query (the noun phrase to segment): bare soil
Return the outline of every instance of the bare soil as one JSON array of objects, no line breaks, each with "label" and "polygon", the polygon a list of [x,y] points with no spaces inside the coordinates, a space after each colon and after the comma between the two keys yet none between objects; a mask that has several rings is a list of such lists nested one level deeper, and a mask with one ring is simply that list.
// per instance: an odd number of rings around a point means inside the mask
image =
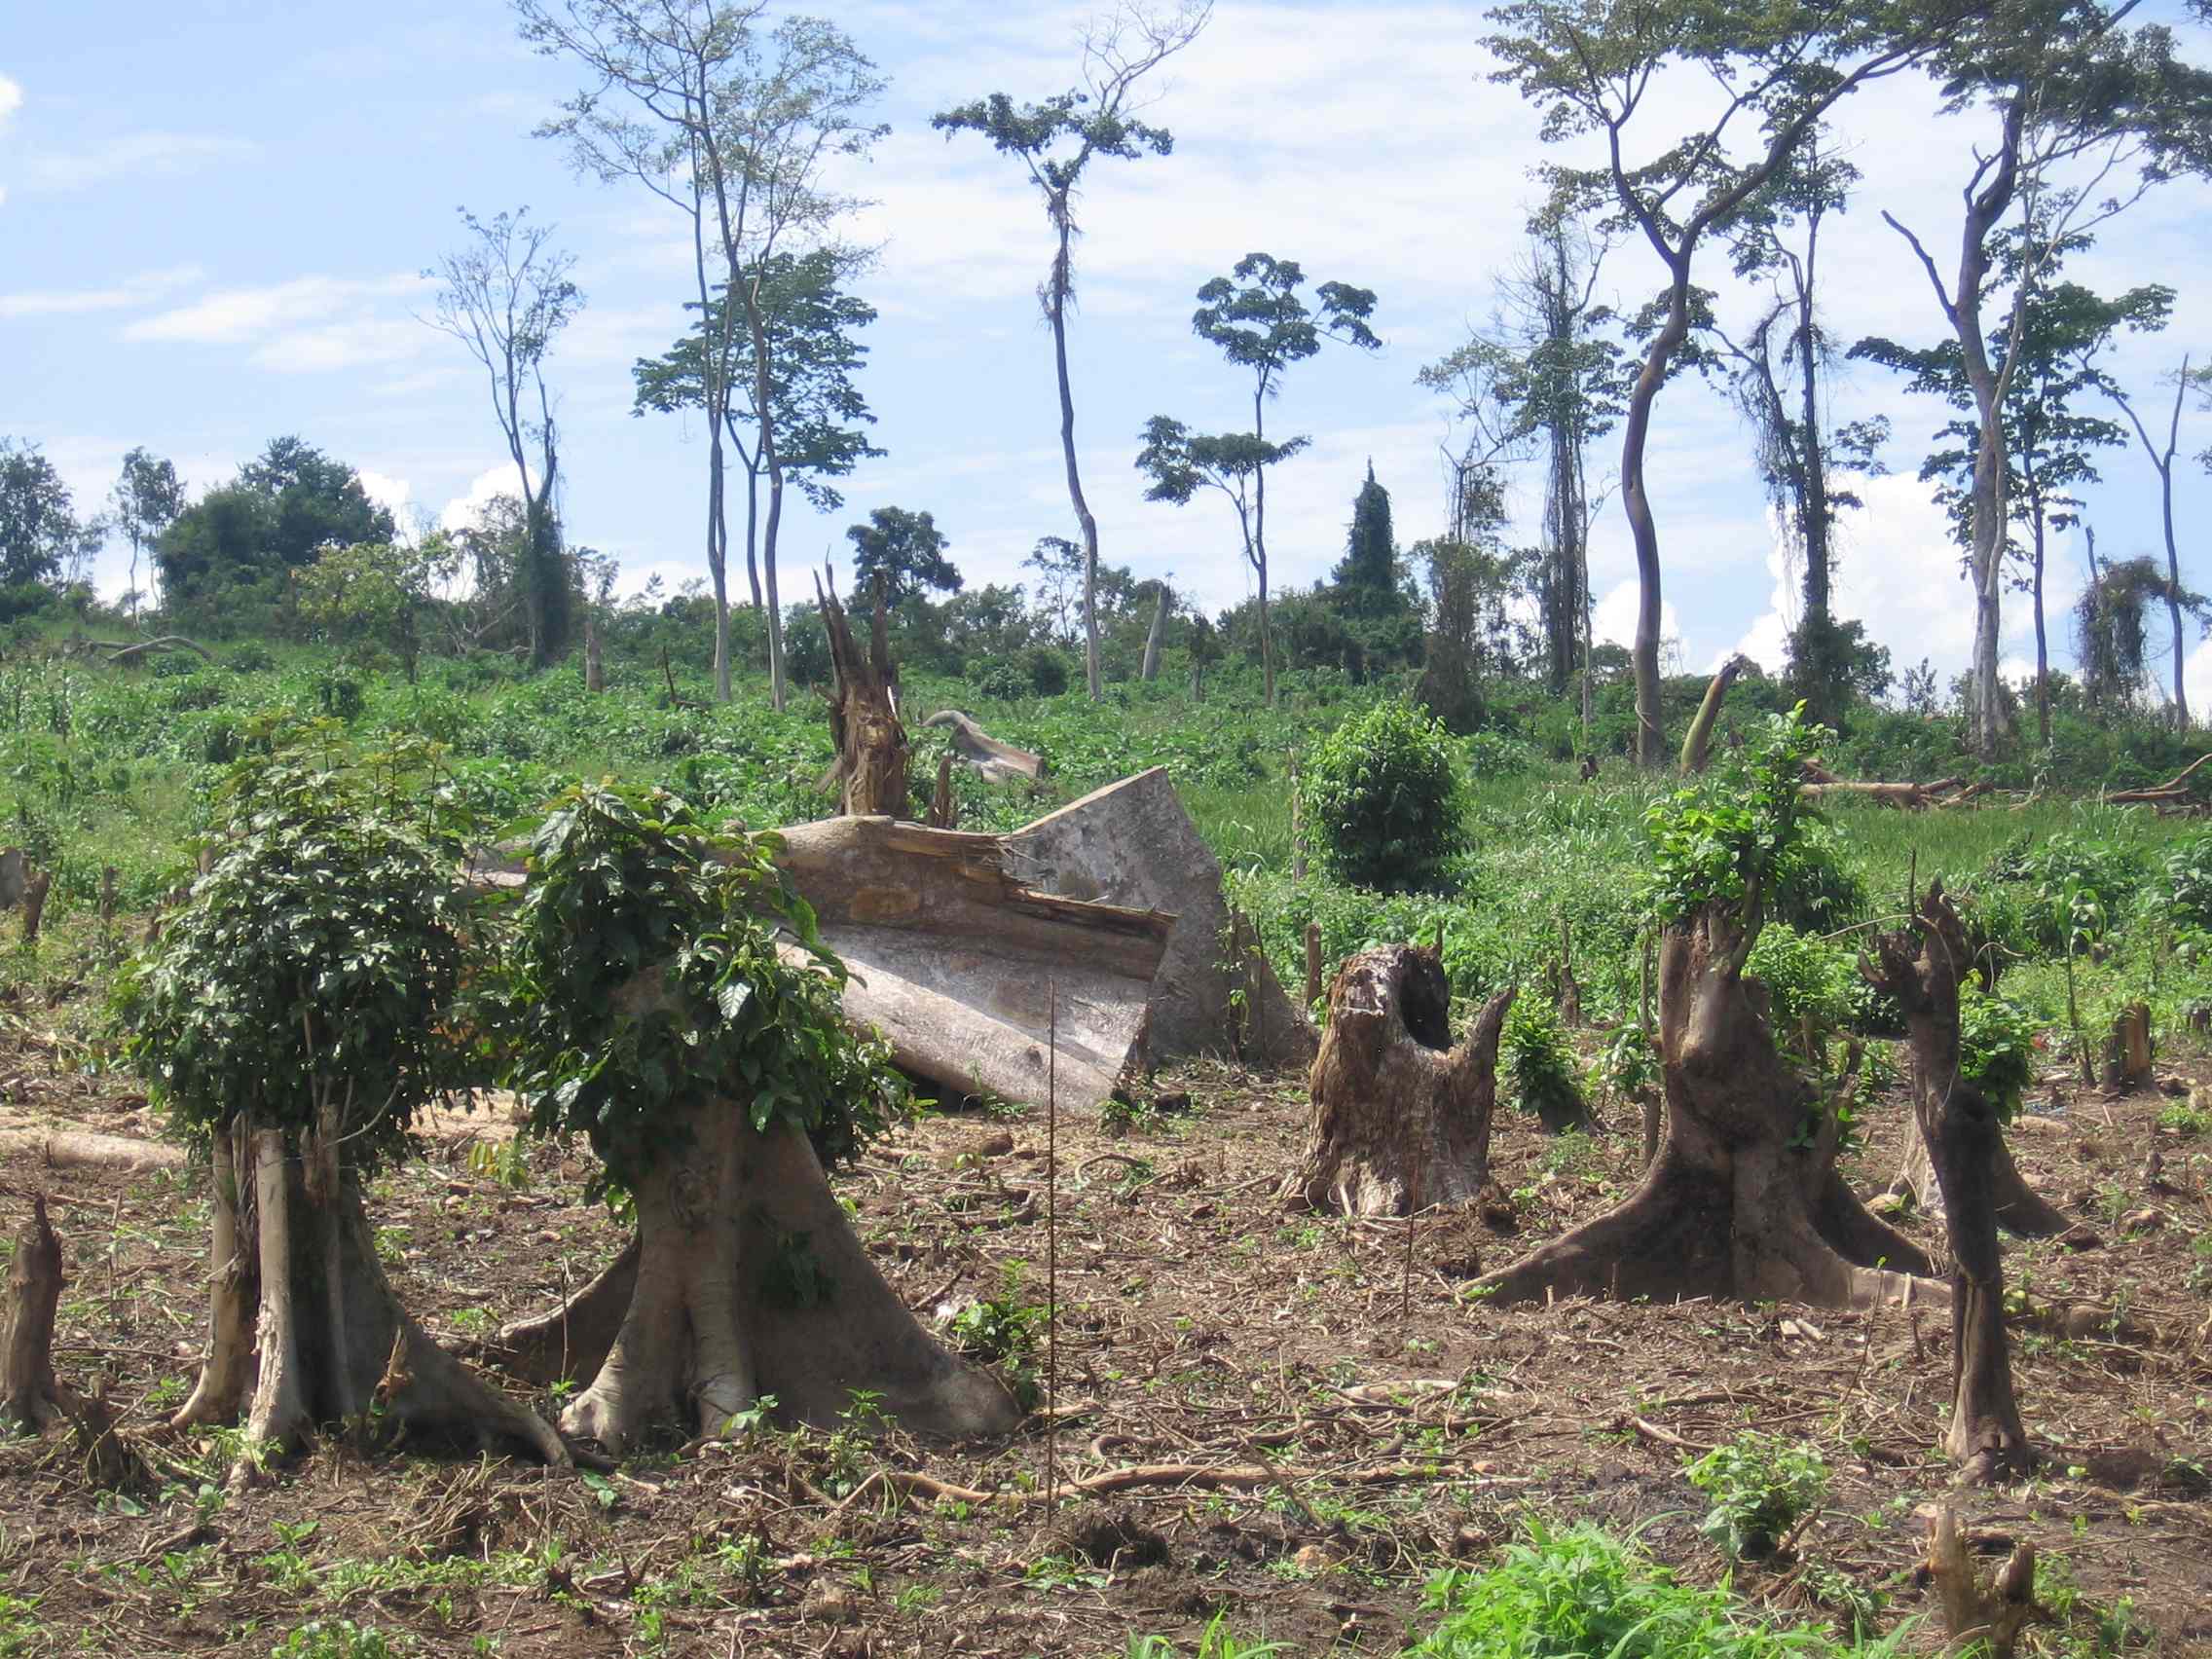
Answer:
[{"label": "bare soil", "polygon": [[[189,1385],[204,1331],[205,1172],[191,1168],[142,1178],[0,1162],[0,1234],[13,1235],[34,1192],[48,1192],[68,1263],[55,1361],[64,1382],[108,1395],[154,1463],[157,1484],[132,1496],[93,1491],[66,1437],[0,1444],[0,1652],[267,1653],[306,1620],[346,1618],[424,1653],[1123,1655],[1132,1634],[1162,1633],[1190,1650],[1212,1616],[1295,1653],[1393,1652],[1426,1627],[1420,1587],[1440,1567],[1487,1562],[1534,1516],[1626,1529],[1694,1581],[1726,1574],[1683,1462],[1749,1427],[1814,1443],[1833,1469],[1828,1502],[1778,1561],[1734,1568],[1737,1589],[1784,1614],[1849,1621],[1853,1598],[1880,1599],[1879,1626],[1925,1614],[1908,1645],[1936,1646],[1934,1598],[1917,1574],[1931,1504],[1948,1490],[1937,1414],[1948,1398],[1949,1320],[1943,1310],[1843,1315],[1718,1302],[1484,1307],[1466,1284],[1612,1202],[1637,1173],[1635,1108],[1613,1105],[1607,1138],[1560,1144],[1502,1107],[1492,1161],[1519,1214],[1509,1234],[1463,1214],[1402,1223],[1286,1216],[1274,1197],[1308,1134],[1303,1081],[1203,1066],[1159,1081],[1166,1109],[1117,1135],[1093,1120],[1058,1123],[1056,1416],[1003,1445],[933,1447],[891,1438],[745,1433],[580,1477],[419,1446],[331,1442],[224,1497],[225,1444],[161,1426]],[[2031,1439],[2048,1455],[2035,1479],[1959,1498],[1977,1547],[1993,1556],[2030,1538],[2075,1588],[2070,1641],[2128,1597],[2130,1637],[2170,1653],[2212,1652],[2212,1265],[2211,1145],[2156,1127],[2166,1092],[2109,1098],[2049,1083],[2012,1144],[2028,1179],[2098,1232],[2099,1248],[2009,1244],[2007,1271],[2035,1297],[2111,1308],[2154,1334],[2135,1341],[2015,1335],[2017,1379]],[[461,1346],[588,1278],[622,1235],[580,1198],[591,1167],[579,1149],[526,1145],[526,1184],[506,1185],[470,1147],[510,1133],[498,1113],[439,1123],[424,1159],[375,1183],[369,1209],[401,1297],[437,1335]],[[1048,1285],[1047,1125],[1040,1115],[925,1117],[837,1178],[888,1277],[927,1319],[1006,1288],[1040,1303]],[[0,1055],[0,1108],[16,1120],[150,1134],[143,1099],[77,1072],[65,1048],[21,1040]],[[1043,1485],[1051,1459],[1063,1479],[1169,1463],[1214,1472],[1060,1502],[932,1498],[879,1469],[1009,1495]],[[1862,1194],[1887,1184],[1910,1115],[1897,1093],[1864,1110],[1868,1145],[1845,1169]],[[1940,1232],[1907,1217],[1913,1237],[1940,1255]]]}]

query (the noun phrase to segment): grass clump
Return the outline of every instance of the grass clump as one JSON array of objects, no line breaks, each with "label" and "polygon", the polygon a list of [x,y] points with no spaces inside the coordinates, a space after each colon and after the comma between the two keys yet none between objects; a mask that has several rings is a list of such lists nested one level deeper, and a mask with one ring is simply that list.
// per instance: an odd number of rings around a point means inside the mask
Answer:
[{"label": "grass clump", "polygon": [[1825,1626],[1786,1628],[1755,1617],[1725,1589],[1687,1586],[1634,1546],[1585,1523],[1558,1532],[1532,1521],[1526,1541],[1507,1547],[1498,1565],[1486,1570],[1451,1569],[1430,1583],[1426,1600],[1444,1615],[1435,1630],[1407,1653],[1433,1659],[1775,1659],[1788,1655],[1802,1659],[1886,1659],[1898,1651],[1907,1626],[1877,1642],[1844,1641]]}]

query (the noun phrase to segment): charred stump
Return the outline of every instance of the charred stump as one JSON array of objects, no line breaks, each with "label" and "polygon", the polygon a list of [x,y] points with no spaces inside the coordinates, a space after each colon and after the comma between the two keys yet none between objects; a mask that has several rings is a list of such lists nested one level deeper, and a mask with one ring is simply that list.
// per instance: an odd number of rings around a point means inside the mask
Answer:
[{"label": "charred stump", "polygon": [[816,585],[834,673],[834,686],[830,709],[832,739],[837,751],[836,774],[841,786],[841,812],[847,816],[910,817],[908,791],[908,743],[900,716],[898,675],[888,645],[884,592],[877,584],[867,653],[862,653],[832,583]]},{"label": "charred stump", "polygon": [[1450,990],[1437,949],[1398,945],[1365,949],[1346,961],[1329,989],[1329,1019],[1310,1074],[1309,1090],[1314,1109],[1313,1140],[1299,1170],[1284,1186],[1281,1196],[1291,1206],[1367,1216],[1404,1216],[1427,1207],[1465,1204],[1493,1189],[1489,1158],[1499,1034],[1515,992],[1509,988],[1484,1005],[1462,1043],[1453,1046],[1449,1018]]},{"label": "charred stump", "polygon": [[318,1425],[358,1419],[376,1403],[390,1423],[479,1448],[515,1444],[551,1463],[568,1464],[567,1451],[549,1424],[482,1382],[436,1344],[403,1309],[379,1259],[354,1171],[342,1166],[334,1137],[240,1125],[215,1137],[209,1342],[196,1389],[173,1420],[178,1426],[230,1421],[243,1412],[250,1440],[295,1445]]},{"label": "charred stump", "polygon": [[1895,996],[1902,1008],[1915,1065],[1914,1112],[1944,1199],[1946,1238],[1952,1259],[1953,1405],[1944,1449],[1970,1482],[2024,1470],[2034,1461],[2016,1403],[2009,1367],[1993,1172],[2003,1142],[1996,1104],[1960,1073],[1959,983],[1969,964],[1965,936],[1938,880],[1931,884],[1908,930],[1877,938],[1875,962],[1862,962],[1862,973],[1870,984]]},{"label": "charred stump", "polygon": [[564,1429],[619,1452],[672,1419],[704,1434],[720,1433],[733,1415],[772,1396],[784,1418],[832,1428],[857,1388],[874,1391],[884,1414],[914,1432],[955,1437],[1004,1432],[1020,1418],[1014,1399],[994,1378],[956,1357],[926,1333],[874,1266],[837,1202],[806,1135],[780,1123],[762,1133],[734,1103],[710,1099],[694,1114],[694,1153],[682,1160],[664,1160],[637,1188],[638,1235],[596,1279],[559,1308],[502,1331],[492,1356],[506,1369],[536,1383],[571,1379],[584,1384],[563,1417]]},{"label": "charred stump", "polygon": [[44,1194],[33,1197],[31,1213],[17,1237],[8,1278],[6,1306],[0,1309],[0,1429],[43,1432],[60,1419],[60,1399],[52,1363],[52,1344],[62,1280],[61,1246],[48,1220]]},{"label": "charred stump", "polygon": [[1832,1307],[1865,1306],[1902,1296],[1906,1275],[1933,1272],[1926,1253],[1866,1210],[1833,1167],[1842,1129],[1833,1104],[1783,1058],[1772,1037],[1765,987],[1743,973],[1760,923],[1734,903],[1712,902],[1663,931],[1659,952],[1659,1044],[1666,1112],[1659,1147],[1639,1188],[1620,1205],[1482,1281],[1501,1301],[1525,1300],[1552,1294],[1671,1297],[1708,1295],[1785,1300]]}]

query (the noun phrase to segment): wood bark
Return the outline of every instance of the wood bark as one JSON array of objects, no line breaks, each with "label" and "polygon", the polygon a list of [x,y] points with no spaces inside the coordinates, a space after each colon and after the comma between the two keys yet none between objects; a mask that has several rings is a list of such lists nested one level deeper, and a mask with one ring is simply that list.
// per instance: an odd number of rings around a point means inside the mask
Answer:
[{"label": "wood bark", "polygon": [[1985,1578],[1974,1561],[1953,1507],[1944,1503],[1931,1525],[1931,1537],[1926,1568],[1937,1587],[1945,1628],[1956,1652],[1978,1652],[1990,1659],[2011,1659],[2026,1625],[2047,1616],[2033,1597],[2036,1550],[2032,1541],[2020,1541],[1995,1575]]},{"label": "wood bark", "polygon": [[52,1345],[63,1272],[61,1246],[48,1220],[45,1195],[33,1197],[31,1213],[17,1237],[8,1277],[6,1307],[0,1309],[0,1427],[43,1432],[60,1418],[58,1392],[52,1363]]},{"label": "wood bark", "polygon": [[1515,993],[1509,988],[1485,1004],[1462,1042],[1453,1046],[1449,1022],[1450,990],[1437,950],[1407,944],[1366,948],[1346,961],[1330,987],[1330,1014],[1309,1082],[1314,1113],[1311,1142],[1299,1169],[1281,1191],[1291,1207],[1368,1216],[1404,1216],[1430,1207],[1462,1205],[1494,1192],[1488,1161],[1494,1106],[1497,1041]]},{"label": "wood bark", "polygon": [[[2045,1238],[2070,1235],[2077,1240],[2085,1240],[2089,1235],[2067,1215],[2026,1183],[2001,1134],[1993,1155],[1991,1176],[1993,1202],[2000,1229],[2019,1238]],[[1909,1138],[1904,1161],[1889,1190],[1894,1195],[1908,1197],[1925,1217],[1940,1223],[1945,1218],[1945,1205],[1927,1139],[1917,1131]]]},{"label": "wood bark", "polygon": [[1995,1104],[1960,1072],[1959,984],[1968,971],[1969,955],[1964,933],[1938,880],[1931,883],[1909,929],[1877,938],[1875,960],[1861,963],[1867,982],[1897,998],[1905,1015],[1915,1073],[1915,1114],[1944,1198],[1946,1238],[1952,1259],[1952,1410],[1943,1445],[1965,1480],[1979,1481],[2024,1471],[2034,1460],[2014,1396],[2005,1324],[2004,1288],[1993,1176],[2002,1134]]},{"label": "wood bark", "polygon": [[254,1350],[248,1311],[258,1304],[258,1279],[249,1242],[252,1236],[239,1175],[238,1146],[244,1136],[221,1131],[212,1136],[212,1162],[208,1346],[194,1391],[170,1421],[177,1428],[233,1421],[251,1384]]},{"label": "wood bark", "polygon": [[596,620],[587,613],[584,624],[584,683],[587,693],[598,694],[606,690],[606,679],[601,641]]},{"label": "wood bark", "polygon": [[[436,1344],[402,1309],[379,1260],[354,1172],[339,1164],[333,1148],[299,1150],[281,1129],[240,1129],[249,1168],[232,1175],[252,1182],[250,1247],[242,1203],[217,1200],[215,1234],[230,1230],[232,1263],[218,1266],[211,1301],[210,1343],[198,1386],[179,1423],[216,1422],[238,1409],[252,1377],[245,1427],[251,1440],[294,1445],[319,1424],[356,1418],[375,1400],[387,1422],[478,1449],[510,1444],[556,1465],[571,1461],[552,1426],[482,1382]],[[235,1335],[251,1328],[251,1355],[240,1357]],[[257,1270],[248,1280],[236,1268],[249,1249]]]},{"label": "wood bark", "polygon": [[886,815],[896,818],[908,816],[908,742],[900,718],[898,675],[888,647],[884,592],[877,586],[867,653],[863,655],[833,587],[816,583],[835,676],[830,711],[832,738],[837,750],[843,813],[850,816]]},{"label": "wood bark", "polygon": [[2148,1086],[2153,1078],[2154,1053],[2149,1005],[2138,1002],[2123,1007],[2115,1016],[2106,1041],[2102,1080],[2106,1088],[2120,1093]]},{"label": "wood bark", "polygon": [[1144,682],[1151,683],[1157,680],[1165,622],[1172,600],[1171,592],[1162,581],[1159,586],[1155,611],[1148,632],[1141,664],[1140,677]]},{"label": "wood bark", "polygon": [[1684,774],[1695,775],[1703,772],[1708,764],[1711,739],[1728,689],[1749,664],[1741,655],[1731,657],[1714,676],[1685,738],[1680,755],[1680,769]]},{"label": "wood bark", "polygon": [[1640,1187],[1617,1207],[1481,1282],[1506,1302],[1555,1294],[1638,1296],[1722,1295],[1857,1308],[1902,1297],[1907,1275],[1933,1272],[1926,1253],[1866,1211],[1832,1167],[1841,1129],[1832,1107],[1781,1055],[1771,1035],[1765,988],[1743,974],[1759,927],[1733,904],[1714,903],[1664,930],[1659,954],[1659,1046],[1667,1107],[1660,1146]]},{"label": "wood bark", "polygon": [[11,847],[0,851],[0,910],[12,909],[22,901],[29,877],[28,867],[24,853],[18,848]]},{"label": "wood bark", "polygon": [[52,871],[41,870],[30,875],[25,885],[22,901],[22,943],[27,944],[35,943],[40,936],[44,910],[51,888]]},{"label": "wood bark", "polygon": [[1021,1414],[998,1381],[952,1355],[922,1329],[874,1266],[838,1203],[805,1135],[779,1124],[763,1134],[734,1102],[707,1098],[692,1116],[693,1149],[638,1183],[638,1236],[598,1278],[560,1308],[503,1331],[492,1355],[518,1374],[542,1383],[566,1377],[588,1382],[562,1419],[565,1429],[620,1453],[657,1425],[676,1419],[703,1434],[720,1433],[731,1416],[771,1395],[782,1419],[832,1428],[857,1388],[872,1391],[883,1413],[914,1432],[947,1436],[997,1434],[1012,1428]]}]

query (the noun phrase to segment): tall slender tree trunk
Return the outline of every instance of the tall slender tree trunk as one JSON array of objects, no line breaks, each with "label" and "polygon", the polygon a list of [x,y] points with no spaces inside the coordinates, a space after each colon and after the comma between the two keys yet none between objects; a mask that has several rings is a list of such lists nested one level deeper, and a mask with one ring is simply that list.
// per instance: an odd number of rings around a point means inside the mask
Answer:
[{"label": "tall slender tree trunk", "polygon": [[718,435],[710,447],[710,482],[708,496],[708,529],[709,566],[715,604],[714,682],[717,701],[731,701],[730,628],[727,591],[726,518],[724,499],[724,457],[719,437],[719,422],[714,424]]},{"label": "tall slender tree trunk", "polygon": [[756,458],[766,465],[769,483],[767,515],[759,548],[766,612],[772,707],[781,713],[788,703],[783,631],[777,581],[777,551],[785,479],[775,438],[769,350],[756,281],[744,284],[747,324],[754,349],[755,397],[757,421]]},{"label": "tall slender tree trunk", "polygon": [[2046,521],[2043,504],[2040,499],[2035,502],[2032,515],[2032,603],[2037,653],[2036,689],[2040,748],[2047,748],[2050,742],[2050,719],[2047,644],[2045,604],[2046,542]]},{"label": "tall slender tree trunk", "polygon": [[[1254,467],[1255,500],[1250,551],[1257,575],[1265,706],[1272,710],[1276,703],[1275,664],[1272,642],[1268,555],[1265,540],[1265,464]],[[1265,380],[1254,395],[1255,437],[1264,442],[1264,395]]]},{"label": "tall slender tree trunk", "polygon": [[747,476],[747,568],[753,604],[756,610],[763,609],[763,593],[758,556],[759,524],[758,468],[749,466]]},{"label": "tall slender tree trunk", "polygon": [[1075,441],[1075,419],[1066,341],[1065,311],[1070,288],[1072,223],[1064,198],[1051,204],[1059,243],[1048,290],[1047,313],[1052,334],[1063,461],[1071,504],[1082,532],[1084,560],[1084,619],[1087,688],[1092,701],[1102,700],[1103,691],[1096,606],[1096,585],[1099,551],[1097,526],[1083,490]]},{"label": "tall slender tree trunk", "polygon": [[1644,457],[1652,408],[1672,358],[1688,334],[1687,263],[1677,263],[1669,316],[1653,341],[1633,388],[1625,420],[1621,471],[1623,502],[1634,539],[1640,587],[1638,621],[1633,651],[1638,725],[1636,756],[1639,766],[1654,770],[1667,763],[1658,655],[1663,614],[1658,536],[1645,483]]},{"label": "tall slender tree trunk", "polygon": [[1977,385],[1976,399],[1981,411],[1972,485],[1972,576],[1975,594],[1975,629],[1972,659],[1973,731],[1976,751],[1985,757],[1994,756],[2005,726],[1999,691],[1998,664],[2002,607],[2002,571],[2007,509],[2002,436],[1998,429],[2000,416],[1993,376],[1983,375],[1993,388],[1985,400]]}]

